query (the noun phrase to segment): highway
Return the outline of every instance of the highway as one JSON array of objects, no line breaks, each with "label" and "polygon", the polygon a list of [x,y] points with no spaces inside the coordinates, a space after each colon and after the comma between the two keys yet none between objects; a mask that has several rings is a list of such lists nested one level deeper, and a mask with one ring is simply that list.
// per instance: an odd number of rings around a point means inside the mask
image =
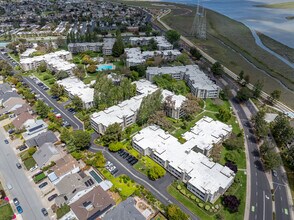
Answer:
[{"label": "highway", "polygon": [[52,107],[55,111],[60,113],[61,114],[63,119],[67,121],[75,130],[83,130],[83,123],[76,118],[75,117],[72,113],[68,112],[64,107],[55,100],[50,97],[47,92],[40,88],[31,78],[27,77],[23,77],[24,82],[27,83],[30,88],[36,93],[40,94],[40,98],[42,98],[44,102],[48,104],[48,106]]},{"label": "highway", "polygon": [[[1,127],[0,132],[0,170],[2,182],[3,187],[7,190],[6,186],[7,182],[11,184],[13,188],[8,192],[11,196],[8,198],[11,199],[17,197],[23,210],[22,216],[24,220],[35,220],[50,219],[42,215],[41,210],[43,207],[40,199],[37,195],[32,186],[29,180],[23,171],[23,169],[18,169],[16,166],[18,159],[10,145],[4,143],[4,139],[7,139],[3,133],[3,129]],[[12,208],[15,210],[15,207]]]}]

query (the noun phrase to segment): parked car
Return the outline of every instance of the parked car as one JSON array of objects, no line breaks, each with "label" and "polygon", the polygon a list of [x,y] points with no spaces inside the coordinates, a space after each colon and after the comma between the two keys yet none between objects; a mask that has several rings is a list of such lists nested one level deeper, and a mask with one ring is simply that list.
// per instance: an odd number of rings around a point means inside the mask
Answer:
[{"label": "parked car", "polygon": [[17,161],[16,166],[19,170],[20,169],[22,168],[21,164],[18,162]]},{"label": "parked car", "polygon": [[126,153],[121,157],[124,158],[124,159],[129,156],[129,153]]},{"label": "parked car", "polygon": [[33,167],[29,170],[32,172],[34,171],[39,167],[37,165]]},{"label": "parked car", "polygon": [[16,197],[15,199],[14,197],[13,202],[16,207],[20,205],[18,204],[20,204],[18,199]]},{"label": "parked car", "polygon": [[52,201],[54,199],[59,195],[56,194],[54,194],[48,197],[48,201]]},{"label": "parked car", "polygon": [[24,150],[28,147],[26,145],[23,145],[18,148],[21,152],[22,151]]},{"label": "parked car", "polygon": [[20,214],[23,213],[23,210],[21,206],[17,206],[16,208],[18,213]]},{"label": "parked car", "polygon": [[49,184],[47,182],[43,182],[45,183],[42,183],[38,186],[40,189],[45,187],[45,186]]},{"label": "parked car", "polygon": [[48,213],[46,209],[44,208],[42,208],[41,211],[42,212],[44,216],[48,216]]},{"label": "parked car", "polygon": [[9,141],[6,139],[4,140],[5,144],[9,144]]}]

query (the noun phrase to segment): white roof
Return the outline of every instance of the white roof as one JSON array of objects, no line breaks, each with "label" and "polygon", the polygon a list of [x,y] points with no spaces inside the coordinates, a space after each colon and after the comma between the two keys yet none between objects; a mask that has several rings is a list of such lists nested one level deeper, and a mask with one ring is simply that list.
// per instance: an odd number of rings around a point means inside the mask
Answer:
[{"label": "white roof", "polygon": [[94,89],[89,87],[89,85],[87,85],[76,77],[69,77],[62,80],[57,81],[58,84],[63,86],[67,92],[68,92],[73,96],[78,96],[84,103],[88,103],[93,102],[94,98]]},{"label": "white roof", "polygon": [[170,97],[171,98],[171,102],[172,100],[175,104],[175,108],[180,108],[185,100],[186,100],[186,97],[182,95],[177,95],[172,92],[168,90],[163,90],[162,93],[164,101],[167,97]]},{"label": "white roof", "polygon": [[151,41],[149,40],[154,39],[157,44],[158,47],[172,47],[172,44],[169,43],[164,36],[159,36],[155,37],[131,37],[130,40],[132,42],[136,42]]},{"label": "white roof", "polygon": [[25,50],[21,55],[21,57],[29,57],[33,52],[38,51],[34,48],[28,48],[27,50],[26,48],[26,52]]},{"label": "white roof", "polygon": [[181,74],[182,76],[186,75],[192,83],[192,86],[195,88],[210,90],[213,90],[218,89],[218,86],[211,81],[203,71],[201,71],[197,65],[185,65],[187,66],[183,66],[163,67],[148,67],[146,71],[146,75],[152,76],[156,75],[167,74]]},{"label": "white roof", "polygon": [[[192,150],[198,143],[198,139],[191,139],[182,144],[173,136],[163,130],[159,126],[153,125],[143,129],[133,137],[133,142],[145,150],[149,148],[152,149],[155,155],[165,161],[168,161],[171,166],[180,172],[186,172],[191,178],[189,182],[199,189],[203,189],[203,191],[209,191],[213,193],[218,191],[219,187],[226,188],[234,177],[234,173],[228,168],[209,160],[205,155],[196,152]],[[201,119],[197,124],[206,124]],[[204,119],[212,122],[213,120],[209,118]],[[209,133],[210,129],[205,132]],[[225,125],[220,122],[215,122]]]},{"label": "white roof", "polygon": [[230,125],[225,124],[219,121],[216,121],[211,118],[207,117],[203,117],[201,120],[196,123],[194,127],[193,127],[187,132],[182,135],[182,137],[188,141],[193,141],[197,147],[198,148],[203,150],[205,149],[210,150],[213,146],[213,144],[220,142],[222,139],[224,137],[232,131],[232,126]]}]

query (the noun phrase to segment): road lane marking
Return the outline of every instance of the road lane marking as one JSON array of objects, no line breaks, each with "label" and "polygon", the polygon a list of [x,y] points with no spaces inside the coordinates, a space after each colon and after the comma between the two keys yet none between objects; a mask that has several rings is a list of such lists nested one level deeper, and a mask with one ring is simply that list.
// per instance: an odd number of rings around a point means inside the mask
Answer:
[{"label": "road lane marking", "polygon": [[265,191],[263,191],[263,220],[265,220]]}]

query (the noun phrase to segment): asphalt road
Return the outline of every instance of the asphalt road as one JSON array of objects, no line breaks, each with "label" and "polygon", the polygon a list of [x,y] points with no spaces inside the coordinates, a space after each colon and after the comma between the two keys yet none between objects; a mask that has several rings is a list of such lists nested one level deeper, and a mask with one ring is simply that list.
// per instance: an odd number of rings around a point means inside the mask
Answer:
[{"label": "asphalt road", "polygon": [[28,85],[36,94],[40,94],[40,96],[43,100],[44,101],[57,112],[61,114],[63,119],[67,121],[75,130],[83,130],[83,123],[81,122],[76,118],[75,118],[73,114],[69,112],[60,104],[55,100],[50,97],[47,92],[40,88],[31,78],[27,77],[23,77],[24,82],[28,84]]},{"label": "asphalt road", "polygon": [[126,162],[126,160],[122,158],[116,153],[112,153],[103,147],[99,147],[93,144],[89,150],[93,152],[102,151],[105,158],[111,162],[116,166],[119,171],[114,175],[126,174],[136,182],[142,185],[147,189],[161,202],[165,205],[172,204],[172,203],[178,205],[185,213],[189,215],[192,220],[198,220],[198,218],[189,210],[178,201],[171,196],[167,191],[167,187],[176,179],[172,175],[167,172],[166,175],[158,180],[154,181],[149,180],[148,177],[139,172]]},{"label": "asphalt road", "polygon": [[[283,171],[281,167],[280,167],[276,169],[275,169],[277,174],[276,176],[272,175],[273,186],[274,192],[274,196],[275,202],[274,200],[275,206],[275,211],[276,219],[281,220],[290,220],[291,218],[290,214],[291,210],[290,211],[291,208],[288,202],[288,199],[285,185],[288,184],[287,175]],[[256,114],[257,112],[250,102],[246,102],[246,105],[250,110],[253,114]],[[269,136],[268,141],[269,141],[275,146],[277,145],[276,144],[271,134],[269,134]]]},{"label": "asphalt road", "polygon": [[15,166],[18,160],[14,152],[9,144],[5,144],[4,141],[6,138],[3,133],[2,134],[0,130],[0,170],[1,176],[5,182],[1,182],[6,189],[6,184],[9,183],[14,187],[9,191],[10,195],[9,200],[17,197],[23,210],[22,216],[24,220],[35,220],[50,219],[42,215],[41,210],[43,207],[40,199],[32,187],[31,184],[22,169],[19,169]]}]

